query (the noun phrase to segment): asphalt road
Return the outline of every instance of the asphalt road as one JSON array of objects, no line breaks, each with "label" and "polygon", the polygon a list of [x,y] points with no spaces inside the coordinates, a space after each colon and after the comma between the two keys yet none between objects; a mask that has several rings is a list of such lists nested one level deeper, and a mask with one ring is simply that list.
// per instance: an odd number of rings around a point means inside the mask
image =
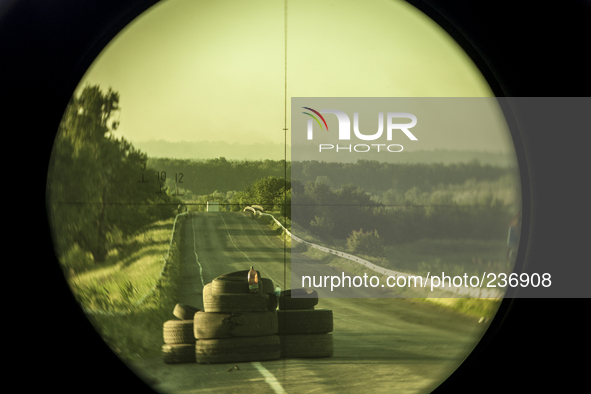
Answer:
[{"label": "asphalt road", "polygon": [[[305,359],[284,359],[254,363],[216,364],[164,364],[160,358],[138,361],[128,366],[156,390],[163,393],[223,393],[246,392],[269,393],[350,393],[366,392],[429,393],[451,375],[472,351],[486,331],[486,324],[478,323],[478,318],[464,316],[438,306],[408,299],[386,298],[320,298],[317,308],[332,309],[334,318],[334,356],[329,358]],[[286,253],[283,244],[267,227],[243,213],[213,213],[202,212],[191,214],[184,222],[182,236],[183,266],[183,281],[178,301],[203,308],[202,287],[220,274],[247,269],[251,265],[283,289],[290,288],[290,258],[313,268],[314,262],[302,255]]]}]

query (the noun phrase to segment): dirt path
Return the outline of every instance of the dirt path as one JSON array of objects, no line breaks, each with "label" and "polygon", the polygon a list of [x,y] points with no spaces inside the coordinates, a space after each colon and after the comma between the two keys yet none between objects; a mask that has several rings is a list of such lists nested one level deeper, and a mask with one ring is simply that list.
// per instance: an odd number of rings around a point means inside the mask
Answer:
[{"label": "dirt path", "polygon": [[[167,365],[159,358],[137,361],[130,366],[139,376],[152,383],[155,390],[162,393],[228,393],[254,391],[258,393],[299,392],[340,393],[366,392],[429,393],[452,373],[470,353],[485,332],[486,327],[474,318],[458,314],[437,306],[414,301],[410,299],[324,298],[319,301],[318,308],[332,309],[334,318],[334,357],[320,359],[285,359],[255,363],[220,364],[214,365],[188,364]],[[283,285],[283,278],[289,278],[289,261],[285,262],[283,244],[265,226],[241,213],[198,213],[190,216],[183,227],[183,278],[181,296],[183,302],[202,308],[201,277],[206,284],[220,274],[245,269],[251,264],[258,268],[264,277],[269,277]],[[292,259],[304,259],[302,255],[293,254]],[[307,264],[313,265],[313,261],[306,259]]]}]

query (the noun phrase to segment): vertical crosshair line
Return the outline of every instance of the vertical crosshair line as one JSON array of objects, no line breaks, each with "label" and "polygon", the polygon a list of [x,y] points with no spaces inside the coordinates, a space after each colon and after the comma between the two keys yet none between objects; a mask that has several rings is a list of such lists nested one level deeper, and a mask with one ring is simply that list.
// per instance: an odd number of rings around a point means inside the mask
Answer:
[{"label": "vertical crosshair line", "polygon": [[[287,154],[286,155],[287,147],[287,143],[286,139],[287,131],[287,0],[284,0],[284,185],[284,222],[287,227]],[[284,279],[283,288],[286,289],[286,274],[287,270],[286,263],[286,246],[287,238],[284,238]]]},{"label": "vertical crosshair line", "polygon": [[[284,0],[284,131],[284,197],[284,223],[287,228],[287,210],[292,208],[287,206],[287,23],[288,19],[287,4],[287,0]],[[286,290],[287,284],[287,270],[286,251],[287,235],[285,232],[284,245],[284,262],[283,289]],[[284,358],[283,381],[286,382],[286,375],[285,360]]]},{"label": "vertical crosshair line", "polygon": [[[287,226],[287,155],[286,153],[287,149],[287,142],[286,138],[287,132],[287,20],[287,0],[284,0],[284,178],[285,182],[284,205],[284,222]],[[287,238],[284,238],[284,281],[283,288],[286,289],[287,262],[286,259],[286,246]],[[286,378],[285,373],[286,368],[283,368],[283,377],[284,383]]]}]

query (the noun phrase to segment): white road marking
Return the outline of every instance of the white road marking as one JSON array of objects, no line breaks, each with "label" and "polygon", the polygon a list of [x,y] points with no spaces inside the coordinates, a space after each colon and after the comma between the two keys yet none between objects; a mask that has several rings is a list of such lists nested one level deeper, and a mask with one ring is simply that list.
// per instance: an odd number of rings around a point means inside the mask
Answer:
[{"label": "white road marking", "polygon": [[194,219],[195,218],[191,217],[191,221],[193,232],[194,248],[194,252],[197,264],[199,265],[200,270],[200,274],[202,285],[203,288],[204,286],[204,281],[202,273],[202,267],[199,261],[198,256],[196,250],[196,243],[195,234],[194,223]]},{"label": "white road marking", "polygon": [[260,373],[265,377],[265,381],[269,384],[274,391],[279,394],[282,393],[286,393],[286,392],[279,383],[276,379],[272,373],[271,373],[258,362],[252,362],[252,365],[259,370]]}]

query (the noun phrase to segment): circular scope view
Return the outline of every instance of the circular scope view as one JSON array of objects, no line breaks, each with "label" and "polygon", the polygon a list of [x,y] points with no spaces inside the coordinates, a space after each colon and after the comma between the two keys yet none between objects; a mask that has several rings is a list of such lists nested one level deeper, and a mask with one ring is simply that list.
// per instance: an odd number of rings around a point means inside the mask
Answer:
[{"label": "circular scope view", "polygon": [[55,252],[72,293],[106,344],[131,370],[159,393],[180,393],[256,391],[280,393],[313,392],[431,392],[441,385],[473,351],[493,321],[504,295],[502,282],[514,269],[521,224],[521,197],[519,171],[511,134],[491,88],[470,58],[440,26],[408,4],[400,1],[219,1],[167,0],[140,15],[111,41],[84,75],[64,112],[49,162],[47,204]]}]

